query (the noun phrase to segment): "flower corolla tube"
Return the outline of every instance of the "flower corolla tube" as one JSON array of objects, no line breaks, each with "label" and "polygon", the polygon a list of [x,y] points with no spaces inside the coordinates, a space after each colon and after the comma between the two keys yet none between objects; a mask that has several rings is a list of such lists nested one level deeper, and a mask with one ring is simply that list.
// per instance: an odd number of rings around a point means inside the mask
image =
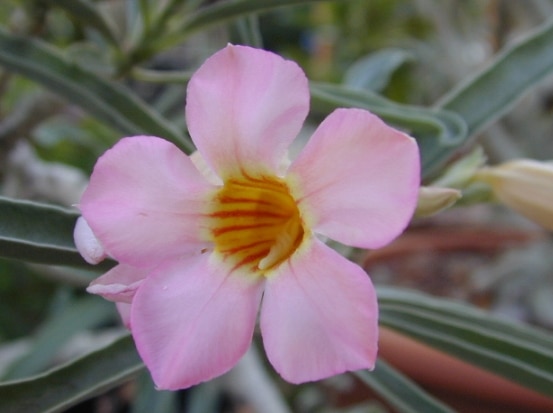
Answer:
[{"label": "flower corolla tube", "polygon": [[158,389],[182,389],[213,378],[230,370],[248,350],[258,318],[267,358],[281,376],[291,383],[310,382],[347,371],[373,368],[377,354],[378,313],[376,293],[366,272],[323,243],[326,237],[351,246],[374,249],[386,245],[405,229],[416,207],[419,185],[420,163],[417,145],[412,138],[390,127],[368,111],[357,109],[336,109],[319,126],[299,155],[288,162],[287,149],[300,130],[309,110],[309,85],[303,72],[296,64],[270,52],[231,44],[208,58],[192,77],[187,88],[186,122],[197,152],[189,157],[173,144],[156,136],[125,137],[99,158],[78,207],[82,214],[74,234],[80,253],[90,262],[97,262],[108,255],[119,264],[91,283],[87,290],[115,302]]}]

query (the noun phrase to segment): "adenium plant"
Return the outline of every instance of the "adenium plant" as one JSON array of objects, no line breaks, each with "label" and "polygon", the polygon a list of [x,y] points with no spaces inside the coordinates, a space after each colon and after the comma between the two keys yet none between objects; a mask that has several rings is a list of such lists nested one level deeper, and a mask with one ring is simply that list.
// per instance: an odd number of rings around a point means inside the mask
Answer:
[{"label": "adenium plant", "polygon": [[149,136],[125,137],[99,158],[79,205],[82,216],[75,230],[76,243],[84,258],[94,263],[109,255],[120,263],[89,286],[88,291],[115,302],[136,343],[137,348],[159,389],[182,389],[225,373],[238,362],[250,345],[259,311],[259,325],[268,359],[281,376],[292,384],[316,380],[347,371],[373,368],[377,353],[378,331],[378,310],[375,289],[364,270],[326,245],[324,239],[329,238],[351,246],[374,249],[386,245],[404,230],[416,207],[421,163],[415,140],[390,127],[368,111],[357,109],[337,109],[322,122],[299,155],[290,162],[286,151],[302,127],[309,110],[308,82],[302,70],[294,63],[269,52],[248,47],[229,45],[209,58],[189,80],[185,119],[198,152],[191,158],[165,139]]}]

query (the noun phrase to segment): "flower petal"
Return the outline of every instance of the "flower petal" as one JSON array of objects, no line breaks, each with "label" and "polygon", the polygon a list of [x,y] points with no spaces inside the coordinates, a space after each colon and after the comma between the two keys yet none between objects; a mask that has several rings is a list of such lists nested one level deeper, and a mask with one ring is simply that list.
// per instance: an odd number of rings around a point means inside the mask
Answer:
[{"label": "flower petal", "polygon": [[103,275],[91,282],[87,289],[88,293],[97,294],[110,301],[119,302],[131,303],[133,296],[144,279],[148,275],[149,270],[121,264],[116,266]]},{"label": "flower petal", "polygon": [[307,80],[303,72],[294,62],[288,61],[273,53],[248,47],[229,45],[208,59],[192,77],[188,85],[186,111],[187,124],[194,143],[211,168],[222,178],[255,168],[260,173],[278,172],[289,145],[299,132],[309,110],[309,93]]},{"label": "flower petal", "polygon": [[77,249],[86,262],[93,265],[97,264],[106,258],[107,254],[101,244],[84,218],[82,216],[77,219],[74,231],[74,241]]},{"label": "flower petal", "polygon": [[107,252],[117,260],[131,265],[148,267],[169,257],[200,251],[206,244],[200,242],[201,214],[212,186],[205,180],[187,156],[171,143],[159,138],[139,136],[121,140],[98,160],[91,177],[90,183],[83,195],[79,206],[84,217]]},{"label": "flower petal", "polygon": [[268,278],[261,311],[261,329],[265,348],[270,362],[286,381],[296,383],[317,380],[347,371],[374,367],[377,351],[378,327],[377,323],[378,311],[375,291],[368,276],[360,267],[344,258],[317,239],[303,246],[289,262],[282,264],[274,275]]},{"label": "flower petal", "polygon": [[204,177],[206,180],[214,185],[220,186],[224,184],[221,180],[214,172],[210,167],[202,156],[199,151],[194,151],[189,157],[192,162],[198,170]]},{"label": "flower petal", "polygon": [[379,118],[365,110],[355,109],[338,109],[329,115],[317,129],[304,149],[290,167],[288,179],[308,226],[318,232],[345,244],[365,248],[377,248],[386,244],[402,232],[411,218],[417,203],[420,175],[420,164],[417,144],[413,139],[383,123]]},{"label": "flower petal", "polygon": [[252,337],[263,284],[245,276],[226,275],[222,263],[210,258],[211,254],[203,254],[191,259],[181,260],[162,268],[143,282],[133,300],[131,314],[132,332],[139,352],[149,370],[158,388],[175,390],[189,387],[224,373],[236,364],[249,347]]},{"label": "flower petal", "polygon": [[131,304],[123,302],[116,302],[116,308],[120,316],[122,322],[125,327],[130,330],[131,329],[130,320]]}]

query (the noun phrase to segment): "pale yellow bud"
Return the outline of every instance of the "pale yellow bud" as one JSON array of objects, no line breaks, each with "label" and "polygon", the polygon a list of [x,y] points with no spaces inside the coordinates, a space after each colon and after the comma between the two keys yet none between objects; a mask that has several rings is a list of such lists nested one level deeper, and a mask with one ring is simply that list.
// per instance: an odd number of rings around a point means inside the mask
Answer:
[{"label": "pale yellow bud", "polygon": [[553,230],[553,163],[542,162],[531,160],[515,160],[493,167],[488,167],[480,170],[474,175],[475,180],[484,182],[491,186],[493,193],[497,199],[514,210],[549,230]]},{"label": "pale yellow bud", "polygon": [[415,213],[415,217],[426,217],[437,213],[453,205],[462,195],[460,190],[450,188],[430,187],[423,186],[419,190],[418,204]]}]

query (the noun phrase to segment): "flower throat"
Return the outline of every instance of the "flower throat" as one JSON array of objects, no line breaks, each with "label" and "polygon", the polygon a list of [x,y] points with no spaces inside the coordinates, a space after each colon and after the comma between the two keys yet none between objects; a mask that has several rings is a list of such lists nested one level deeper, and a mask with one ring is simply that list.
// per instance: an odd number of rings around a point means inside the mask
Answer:
[{"label": "flower throat", "polygon": [[241,176],[234,179],[228,179],[215,196],[212,213],[208,214],[209,227],[216,251],[232,264],[234,270],[243,268],[261,274],[277,266],[291,256],[303,239],[304,231],[298,208],[285,183],[277,178]]}]

